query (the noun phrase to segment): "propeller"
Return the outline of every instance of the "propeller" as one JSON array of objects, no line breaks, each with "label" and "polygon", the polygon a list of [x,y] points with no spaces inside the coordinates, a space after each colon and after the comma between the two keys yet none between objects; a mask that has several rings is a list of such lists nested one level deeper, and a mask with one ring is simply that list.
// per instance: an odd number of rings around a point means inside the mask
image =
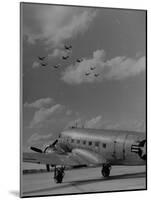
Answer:
[{"label": "propeller", "polygon": [[146,140],[144,140],[140,142],[139,145],[139,152],[138,153],[140,157],[144,160],[146,160],[147,156],[146,155]]},{"label": "propeller", "polygon": [[143,141],[136,142],[138,143],[131,146],[131,151],[137,153],[140,157],[141,159],[146,160],[147,159],[146,148],[146,140],[141,140]]},{"label": "propeller", "polygon": [[[53,151],[55,147],[55,146],[58,141],[58,139],[56,139],[53,143],[49,145],[43,150],[36,147],[32,147],[31,145],[30,149],[38,153],[45,153],[48,151],[46,150],[52,148]],[[46,168],[48,172],[50,172],[50,168],[49,164],[46,164]]]},{"label": "propeller", "polygon": [[34,151],[39,153],[43,153],[44,152],[40,149],[35,147],[30,147],[30,149]]}]

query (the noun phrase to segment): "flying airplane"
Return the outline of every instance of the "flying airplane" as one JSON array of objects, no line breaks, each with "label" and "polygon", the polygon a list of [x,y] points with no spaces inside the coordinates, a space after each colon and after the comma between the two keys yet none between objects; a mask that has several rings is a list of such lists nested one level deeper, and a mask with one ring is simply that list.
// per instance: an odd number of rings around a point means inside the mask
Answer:
[{"label": "flying airplane", "polygon": [[71,50],[72,49],[72,45],[66,46],[68,45],[64,45],[64,48],[67,50]]},{"label": "flying airplane", "polygon": [[42,61],[47,57],[40,57],[41,56],[37,57],[40,58],[38,59]]},{"label": "flying airplane", "polygon": [[84,60],[81,58],[77,59],[76,61],[80,63],[81,62]]},{"label": "flying airplane", "polygon": [[69,55],[65,56],[61,56],[63,57],[61,58],[65,60],[69,58]]},{"label": "flying airplane", "polygon": [[61,132],[58,137],[53,143],[49,145],[43,150],[36,147],[30,147],[35,152],[29,152],[23,153],[23,162],[40,163],[46,165],[47,170],[50,171],[50,166],[54,168],[54,179],[56,183],[61,183],[65,174],[64,170],[68,167],[75,168],[73,167],[88,166],[98,166],[102,167],[101,173],[105,178],[109,177],[110,173],[111,167],[115,165],[127,165],[131,166],[136,165],[145,165],[147,156],[146,155],[146,140],[145,133],[128,131],[108,130],[101,130],[81,128],[72,127]]},{"label": "flying airplane", "polygon": [[55,69],[56,67],[56,69],[60,67],[60,64],[57,64],[53,66]]},{"label": "flying airplane", "polygon": [[46,63],[41,63],[42,66],[46,66],[48,64]]},{"label": "flying airplane", "polygon": [[100,75],[98,74],[94,74],[95,77],[98,77]]},{"label": "flying airplane", "polygon": [[86,76],[90,75],[90,73],[85,73]]},{"label": "flying airplane", "polygon": [[94,70],[96,68],[94,67],[90,67],[90,70]]}]

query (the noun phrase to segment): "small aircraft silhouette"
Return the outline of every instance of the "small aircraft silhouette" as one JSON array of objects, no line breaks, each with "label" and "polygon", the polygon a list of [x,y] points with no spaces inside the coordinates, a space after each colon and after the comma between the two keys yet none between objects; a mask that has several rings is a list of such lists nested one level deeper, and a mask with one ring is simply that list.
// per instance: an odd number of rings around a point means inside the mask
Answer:
[{"label": "small aircraft silhouette", "polygon": [[95,77],[98,77],[100,75],[98,74],[94,74]]},{"label": "small aircraft silhouette", "polygon": [[91,70],[94,70],[96,68],[94,67],[90,67]]},{"label": "small aircraft silhouette", "polygon": [[72,45],[66,46],[68,45],[64,45],[64,47],[67,51],[68,50],[72,49]]},{"label": "small aircraft silhouette", "polygon": [[55,65],[53,67],[57,69],[58,68],[60,67],[60,64]]},{"label": "small aircraft silhouette", "polygon": [[47,57],[40,57],[41,56],[37,57],[40,58],[38,59],[42,61]]},{"label": "small aircraft silhouette", "polygon": [[61,56],[63,57],[61,58],[65,60],[69,58],[69,55],[65,56]]},{"label": "small aircraft silhouette", "polygon": [[42,66],[46,66],[48,64],[46,63],[41,63]]},{"label": "small aircraft silhouette", "polygon": [[76,61],[80,63],[81,62],[84,60],[81,58],[77,59]]},{"label": "small aircraft silhouette", "polygon": [[86,76],[90,75],[90,73],[85,73]]}]

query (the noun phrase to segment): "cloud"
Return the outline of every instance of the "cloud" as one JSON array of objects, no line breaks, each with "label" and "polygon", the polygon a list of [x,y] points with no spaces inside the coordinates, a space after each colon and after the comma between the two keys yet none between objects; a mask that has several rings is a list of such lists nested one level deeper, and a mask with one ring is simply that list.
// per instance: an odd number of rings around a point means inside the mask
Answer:
[{"label": "cloud", "polygon": [[[143,56],[139,58],[130,58],[123,56],[118,56],[113,58],[109,60],[105,60],[105,51],[103,50],[96,50],[93,54],[92,58],[84,58],[82,62],[80,63],[76,63],[72,65],[68,66],[62,74],[61,79],[65,82],[69,84],[80,84],[84,82],[92,83],[93,82],[100,82],[103,80],[121,80],[125,79],[129,77],[135,76],[139,74],[143,71],[145,70],[145,57]],[[97,77],[94,76],[95,73],[100,75]],[[96,68],[92,71],[90,68],[92,67]],[[85,75],[87,72],[91,73],[87,76]]]},{"label": "cloud", "polygon": [[97,115],[99,116],[93,117],[90,119],[86,119],[86,117],[82,116],[84,117],[80,116],[79,118],[72,120],[68,121],[65,127],[65,129],[66,129],[70,128],[74,126],[74,127],[83,128],[97,129],[114,130],[125,130],[132,131],[145,132],[146,128],[146,124],[145,120],[133,120],[135,119],[130,120],[120,121],[113,121],[103,118],[102,115]]},{"label": "cloud", "polygon": [[26,4],[23,8],[23,12],[24,36],[27,40],[29,43],[33,44],[38,40],[40,40],[50,47],[55,46],[57,46],[65,40],[69,39],[76,36],[77,34],[81,34],[85,32],[96,15],[96,9],[88,8],[73,7],[59,6],[51,6],[45,5],[41,6],[41,5]]},{"label": "cloud", "polygon": [[55,49],[54,49],[52,53],[48,55],[48,58],[55,57],[61,57],[65,55],[66,55],[66,51],[61,49],[57,49],[59,48]]},{"label": "cloud", "polygon": [[72,115],[73,111],[69,109],[66,111],[66,115],[68,116]]},{"label": "cloud", "polygon": [[29,145],[33,144],[37,143],[35,144],[46,142],[48,142],[48,140],[52,140],[53,134],[41,135],[39,133],[35,133],[32,135],[31,136],[28,140],[27,142]]},{"label": "cloud", "polygon": [[56,48],[56,50],[55,48],[51,54],[48,54],[48,60],[52,58],[58,58],[56,57],[63,58],[61,57],[65,56],[69,55],[70,56],[72,52],[72,50],[69,50],[67,51],[63,49],[60,49]]},{"label": "cloud", "polygon": [[83,119],[81,118],[76,118],[78,119],[69,120],[66,124],[64,128],[65,129],[67,129],[73,127],[79,127],[79,128],[83,127]]},{"label": "cloud", "polygon": [[34,108],[38,109],[50,106],[51,105],[55,102],[54,101],[53,99],[48,97],[49,98],[42,98],[35,101],[31,103],[27,103],[27,101],[24,105],[24,107],[30,108]]},{"label": "cloud", "polygon": [[60,113],[65,107],[65,106],[58,104],[56,104],[49,108],[43,108],[43,107],[39,109],[39,110],[35,112],[34,116],[30,124],[30,128],[40,127],[42,124],[44,122],[51,119],[51,117],[55,115]]},{"label": "cloud", "polygon": [[84,125],[85,128],[96,128],[100,127],[102,119],[102,116],[100,115],[98,116],[86,121]]},{"label": "cloud", "polygon": [[39,62],[35,61],[34,61],[32,65],[32,67],[33,69],[38,68],[41,66]]},{"label": "cloud", "polygon": [[[46,98],[41,98],[36,100],[36,101],[29,103],[28,102],[24,103],[24,107],[27,108],[31,108],[28,110],[31,111],[30,109],[34,109],[32,113],[30,112],[32,115],[32,119],[31,119],[27,128],[50,128],[51,131],[54,132],[54,127],[58,128],[61,127],[63,128],[67,122],[77,115],[76,114],[76,113],[67,106],[60,104],[56,103],[53,98],[48,97]],[[59,122],[59,126],[58,124]]]}]

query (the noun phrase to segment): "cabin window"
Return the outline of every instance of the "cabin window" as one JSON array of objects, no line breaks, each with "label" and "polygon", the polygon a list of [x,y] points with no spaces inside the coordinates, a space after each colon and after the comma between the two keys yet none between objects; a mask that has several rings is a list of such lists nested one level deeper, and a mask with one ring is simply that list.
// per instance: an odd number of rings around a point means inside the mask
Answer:
[{"label": "cabin window", "polygon": [[106,144],[104,142],[103,144],[103,148],[106,148]]},{"label": "cabin window", "polygon": [[86,145],[86,141],[83,141],[83,144]]},{"label": "cabin window", "polygon": [[80,142],[80,140],[77,140],[78,145]]},{"label": "cabin window", "polygon": [[99,142],[95,142],[95,146],[98,147],[99,147]]},{"label": "cabin window", "polygon": [[74,143],[74,139],[71,139],[71,143]]},{"label": "cabin window", "polygon": [[89,146],[93,145],[92,144],[91,140],[90,142],[89,140]]}]

